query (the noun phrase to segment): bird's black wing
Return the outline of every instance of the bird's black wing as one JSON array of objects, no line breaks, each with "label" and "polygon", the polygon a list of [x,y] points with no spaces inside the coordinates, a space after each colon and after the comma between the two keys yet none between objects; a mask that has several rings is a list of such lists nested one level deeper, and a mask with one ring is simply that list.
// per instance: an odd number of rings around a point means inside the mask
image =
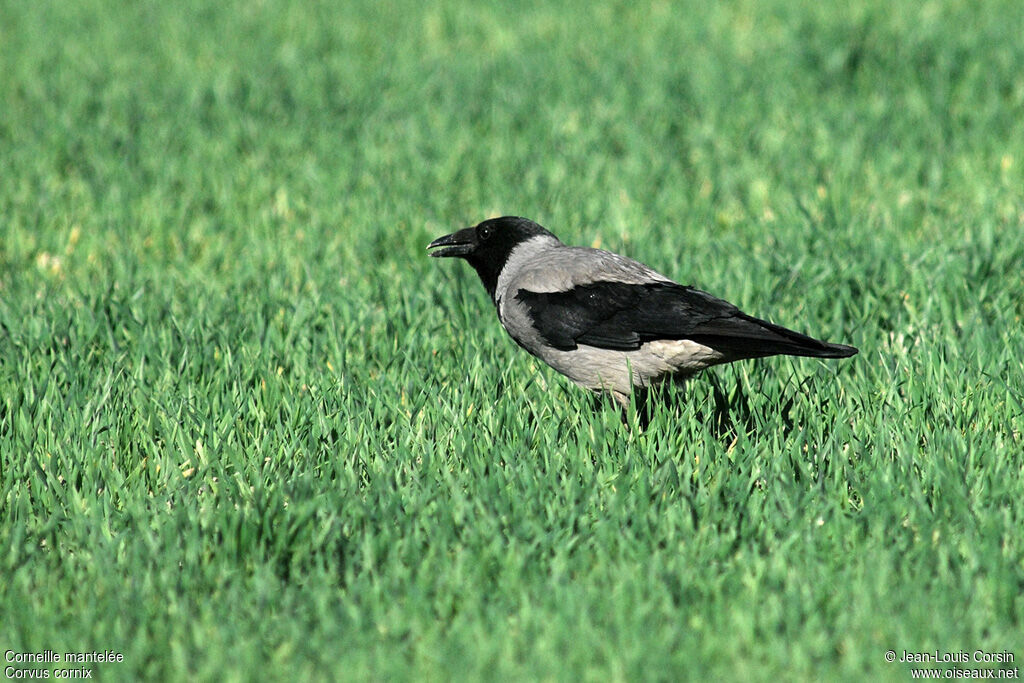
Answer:
[{"label": "bird's black wing", "polygon": [[745,314],[733,305],[694,288],[663,281],[636,284],[608,281],[598,281],[559,292],[534,292],[520,288],[514,297],[526,307],[531,320],[545,342],[558,349],[573,350],[580,344],[615,350],[634,350],[649,341],[689,339],[717,350],[733,358],[757,357],[779,354],[825,357],[845,357],[857,352],[851,347],[826,343]]}]

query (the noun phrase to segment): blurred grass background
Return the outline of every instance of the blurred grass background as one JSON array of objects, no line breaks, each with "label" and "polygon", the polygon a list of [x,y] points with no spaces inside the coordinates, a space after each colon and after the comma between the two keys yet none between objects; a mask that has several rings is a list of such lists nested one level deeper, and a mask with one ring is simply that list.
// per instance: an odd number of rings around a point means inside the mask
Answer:
[{"label": "blurred grass background", "polygon": [[[589,3],[69,2],[0,2],[0,649],[120,650],[126,662],[94,665],[103,679],[394,678],[904,678],[907,665],[885,663],[885,650],[1024,650],[1023,314],[1024,310],[1024,9],[1017,1],[866,2],[850,8],[811,2]],[[424,257],[429,239],[500,213],[531,216],[570,243],[606,246],[737,303],[745,310],[863,350],[844,364],[781,359],[714,369],[640,434],[508,342],[470,269]]]}]

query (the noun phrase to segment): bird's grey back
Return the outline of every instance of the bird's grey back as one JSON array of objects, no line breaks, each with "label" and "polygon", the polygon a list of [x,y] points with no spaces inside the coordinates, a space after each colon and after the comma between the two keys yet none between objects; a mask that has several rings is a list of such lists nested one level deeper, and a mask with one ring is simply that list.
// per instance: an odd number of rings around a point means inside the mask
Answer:
[{"label": "bird's grey back", "polygon": [[577,286],[599,281],[612,281],[629,284],[641,284],[660,281],[671,282],[668,278],[639,262],[604,250],[584,247],[566,246],[553,237],[539,236],[520,244],[513,250],[500,275],[496,289],[496,300],[513,294],[520,289],[541,293],[565,291]]}]

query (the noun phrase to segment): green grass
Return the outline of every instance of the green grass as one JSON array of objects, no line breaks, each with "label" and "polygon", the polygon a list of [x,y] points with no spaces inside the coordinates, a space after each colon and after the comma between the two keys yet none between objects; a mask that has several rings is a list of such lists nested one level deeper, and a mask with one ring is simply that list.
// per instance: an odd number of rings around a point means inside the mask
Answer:
[{"label": "green grass", "polygon": [[[852,10],[815,2],[511,3],[131,2],[0,2],[0,651],[120,651],[125,662],[91,665],[101,679],[446,679],[909,679],[909,666],[884,662],[884,651],[1009,650],[1024,659],[1024,41],[1024,9],[1019,2],[867,2]],[[501,212],[531,216],[573,244],[601,244],[733,301],[747,311],[862,350],[847,362],[775,359],[718,368],[688,386],[685,397],[658,408],[647,431],[623,429],[618,416],[524,353],[505,337],[475,276],[465,264],[427,259],[429,239]]]}]

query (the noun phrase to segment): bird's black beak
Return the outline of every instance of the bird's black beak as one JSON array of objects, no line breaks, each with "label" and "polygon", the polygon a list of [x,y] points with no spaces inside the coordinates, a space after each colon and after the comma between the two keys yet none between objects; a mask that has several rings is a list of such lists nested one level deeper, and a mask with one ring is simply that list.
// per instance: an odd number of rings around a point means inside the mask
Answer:
[{"label": "bird's black beak", "polygon": [[477,241],[475,228],[467,228],[457,232],[437,238],[427,246],[428,250],[440,247],[445,247],[429,254],[433,257],[464,257],[472,253],[477,245]]}]

